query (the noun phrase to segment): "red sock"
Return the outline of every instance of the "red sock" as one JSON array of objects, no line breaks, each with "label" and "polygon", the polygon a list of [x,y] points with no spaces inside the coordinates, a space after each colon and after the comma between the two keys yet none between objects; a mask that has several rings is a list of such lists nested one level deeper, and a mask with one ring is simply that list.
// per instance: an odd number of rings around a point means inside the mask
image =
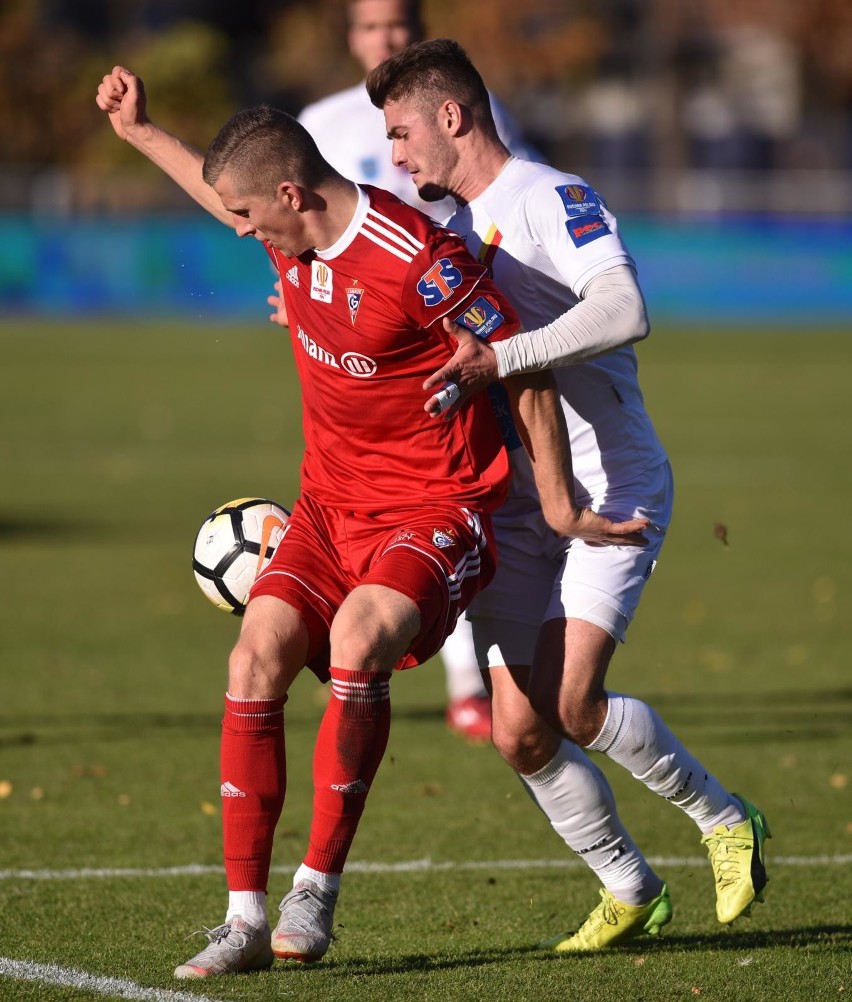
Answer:
[{"label": "red sock", "polygon": [[326,873],[341,873],[365,806],[366,798],[387,746],[390,724],[389,673],[346,671],[331,667],[332,693],[320,726],[314,756],[314,806],[308,853],[304,861],[307,866]]},{"label": "red sock", "polygon": [[221,788],[225,866],[229,891],[245,890],[266,891],[275,829],[283,807],[286,787],[286,769],[283,715],[285,699],[235,700],[226,693],[221,745]]}]

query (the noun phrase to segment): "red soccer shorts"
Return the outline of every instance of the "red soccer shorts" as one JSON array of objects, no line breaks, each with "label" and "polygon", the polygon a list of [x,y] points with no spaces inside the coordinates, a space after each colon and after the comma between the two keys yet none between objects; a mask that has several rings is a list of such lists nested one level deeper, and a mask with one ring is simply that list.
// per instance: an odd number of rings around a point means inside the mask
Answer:
[{"label": "red soccer shorts", "polygon": [[272,595],[295,607],[305,622],[310,636],[308,665],[323,681],[328,678],[330,624],[344,599],[360,583],[387,586],[409,597],[419,608],[422,627],[408,654],[395,668],[410,668],[427,660],[439,650],[473,596],[489,583],[497,566],[490,517],[465,508],[443,504],[387,513],[365,514],[327,508],[306,497],[298,499],[273,559],[254,584],[249,600],[261,595]]}]

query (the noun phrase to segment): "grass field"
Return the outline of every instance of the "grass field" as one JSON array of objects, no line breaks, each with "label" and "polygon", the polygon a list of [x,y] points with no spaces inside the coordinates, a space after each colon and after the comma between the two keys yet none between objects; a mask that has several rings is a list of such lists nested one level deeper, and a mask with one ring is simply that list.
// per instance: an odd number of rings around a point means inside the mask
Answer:
[{"label": "grass field", "polygon": [[[224,500],[256,493],[293,501],[300,448],[299,403],[285,340],[269,328],[136,324],[125,320],[93,324],[4,322],[0,330],[0,667],[0,999],[91,1002],[108,997],[168,1002],[194,995],[216,1000],[469,1000],[549,1002],[823,1000],[851,994],[852,811],[850,804],[852,678],[852,534],[845,524],[852,506],[852,421],[849,410],[852,339],[839,333],[658,332],[638,350],[647,402],[673,458],[679,497],[669,543],[610,677],[611,688],[646,697],[726,784],[762,806],[773,830],[767,903],[729,931],[715,923],[711,874],[692,824],[603,759],[626,823],[671,887],[676,914],[664,937],[593,957],[555,958],[535,949],[541,938],[577,925],[597,900],[596,882],[564,849],[492,749],[467,747],[443,728],[443,673],[437,663],[395,678],[392,740],[354,848],[337,915],[337,943],[321,965],[203,983],[175,983],[170,972],[194,950],[184,935],[221,920],[225,900],[218,809],[218,738],[226,658],[239,623],[206,603],[192,579],[189,548],[201,518]],[[325,694],[307,674],[298,680],[288,706],[289,789],[275,851],[271,913],[303,853],[309,821],[311,749]]]}]

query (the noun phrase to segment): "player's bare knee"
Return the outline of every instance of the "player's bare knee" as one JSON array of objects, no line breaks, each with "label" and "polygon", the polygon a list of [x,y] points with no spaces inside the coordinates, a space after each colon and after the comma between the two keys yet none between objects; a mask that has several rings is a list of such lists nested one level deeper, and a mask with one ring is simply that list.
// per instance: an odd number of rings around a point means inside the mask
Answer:
[{"label": "player's bare knee", "polygon": [[331,661],[335,666],[361,671],[379,670],[384,669],[383,651],[387,644],[383,642],[382,631],[378,630],[375,624],[364,624],[362,629],[357,629],[345,623],[339,624],[335,620],[330,635]]},{"label": "player's bare knee", "polygon": [[[329,636],[332,664],[338,667],[362,671],[390,671],[406,653],[419,628],[419,614],[415,605],[401,596],[394,604],[374,600],[376,592],[361,588],[357,597],[354,592],[341,606],[332,623]],[[389,589],[383,589],[384,595],[389,594]]]},{"label": "player's bare knee", "polygon": [[273,698],[284,695],[291,680],[287,677],[286,662],[275,645],[258,643],[258,637],[241,637],[233,649],[229,659],[229,675],[228,690],[231,695],[240,698]]},{"label": "player's bare knee", "polygon": [[558,739],[553,731],[542,723],[536,725],[518,726],[495,717],[492,721],[492,741],[497,751],[512,769],[525,775],[529,775],[544,767],[554,756],[558,743]]},{"label": "player's bare knee", "polygon": [[558,719],[561,731],[565,737],[581,747],[586,747],[591,744],[600,732],[605,716],[605,709],[602,718],[597,702],[573,701],[559,707]]},{"label": "player's bare knee", "polygon": [[553,697],[551,693],[543,691],[531,684],[529,692],[530,703],[543,719],[553,730],[577,744],[583,745],[589,743],[596,735],[597,731],[591,734],[588,742],[584,740],[588,728],[580,705],[566,702]]}]

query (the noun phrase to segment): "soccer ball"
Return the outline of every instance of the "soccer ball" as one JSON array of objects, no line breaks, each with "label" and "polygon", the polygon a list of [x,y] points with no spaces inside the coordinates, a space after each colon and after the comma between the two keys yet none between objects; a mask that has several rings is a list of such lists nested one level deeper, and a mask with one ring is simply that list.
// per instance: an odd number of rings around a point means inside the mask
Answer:
[{"label": "soccer ball", "polygon": [[195,541],[192,564],[195,578],[204,595],[221,610],[237,615],[243,615],[250,590],[258,574],[267,566],[283,536],[290,513],[286,508],[269,499],[252,497],[234,500],[214,510],[204,521],[199,530]]}]

